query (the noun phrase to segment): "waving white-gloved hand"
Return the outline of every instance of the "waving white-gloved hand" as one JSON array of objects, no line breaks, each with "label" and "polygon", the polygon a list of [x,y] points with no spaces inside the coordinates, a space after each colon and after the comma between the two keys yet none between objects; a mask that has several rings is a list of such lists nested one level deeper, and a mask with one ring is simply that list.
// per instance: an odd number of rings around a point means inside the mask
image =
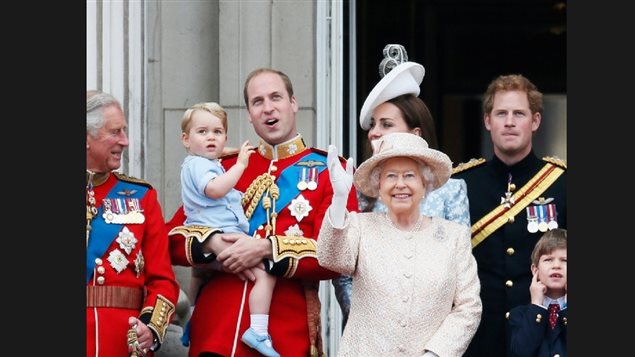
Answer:
[{"label": "waving white-gloved hand", "polygon": [[346,206],[353,181],[353,159],[349,158],[346,163],[346,169],[343,168],[339,160],[337,148],[333,145],[328,146],[327,165],[329,172],[331,184],[334,192],[331,205],[329,209],[329,216],[334,227],[341,228],[344,226],[345,216],[347,210]]}]

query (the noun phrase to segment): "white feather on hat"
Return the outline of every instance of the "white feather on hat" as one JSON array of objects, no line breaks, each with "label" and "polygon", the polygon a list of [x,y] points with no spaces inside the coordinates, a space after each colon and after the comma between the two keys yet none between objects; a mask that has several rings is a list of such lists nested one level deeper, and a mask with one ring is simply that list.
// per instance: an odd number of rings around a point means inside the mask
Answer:
[{"label": "white feather on hat", "polygon": [[431,184],[435,190],[445,184],[451,176],[452,168],[452,163],[449,157],[443,152],[429,148],[428,144],[422,137],[411,133],[400,132],[385,135],[375,141],[377,144],[378,152],[362,163],[354,173],[354,182],[356,189],[365,195],[371,197],[377,197],[379,186],[371,184],[370,175],[375,167],[388,159],[396,157],[405,157],[413,159],[429,167],[435,179]]}]

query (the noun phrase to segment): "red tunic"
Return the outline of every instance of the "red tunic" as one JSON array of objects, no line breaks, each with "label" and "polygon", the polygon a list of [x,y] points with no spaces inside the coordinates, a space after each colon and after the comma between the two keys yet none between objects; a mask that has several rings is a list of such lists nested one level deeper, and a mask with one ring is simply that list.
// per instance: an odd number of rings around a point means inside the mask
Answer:
[{"label": "red tunic", "polygon": [[[248,282],[243,303],[243,289],[245,284],[233,274],[219,272],[204,286],[197,300],[191,322],[189,356],[197,356],[202,352],[212,352],[230,357],[235,342],[236,348],[235,356],[261,356],[239,340],[250,323],[250,315],[248,305],[249,294],[253,284]],[[283,356],[310,356],[309,330],[307,320],[307,302],[303,285],[303,281],[317,282],[339,276],[339,274],[319,266],[317,259],[313,257],[306,257],[302,259],[286,258],[275,264],[270,272],[278,276],[271,304],[269,320],[269,332],[272,337],[274,348]],[[293,201],[282,208],[278,214],[275,234],[289,236],[299,228],[303,237],[317,240],[318,232],[333,195],[328,169],[324,166],[317,178],[317,188],[313,190],[305,189],[292,197],[296,200],[300,195],[312,206],[307,216],[298,221],[289,208],[294,205]],[[277,160],[273,164],[277,169],[271,172],[275,177],[281,193],[294,191],[299,179],[296,175],[280,181],[281,172],[294,164],[298,168],[311,166],[310,160],[303,160],[308,154],[319,155],[326,166],[326,153],[315,149],[304,148],[301,142],[297,154]],[[174,264],[187,265],[201,257],[200,246],[195,240],[189,242],[181,235],[171,235],[170,249]],[[260,175],[268,171],[272,161],[258,151],[250,157],[249,165],[236,186],[239,191],[245,192],[251,183]],[[167,225],[169,229],[183,224],[185,217],[181,206]],[[348,209],[352,211],[358,210],[354,187],[348,199]],[[230,168],[236,161],[237,156],[231,156],[222,160],[224,168]],[[238,332],[235,328],[242,308],[242,314]],[[259,235],[264,236],[264,232],[259,230]]]},{"label": "red tunic", "polygon": [[[132,201],[141,211],[146,220],[142,223],[106,223],[101,226],[108,227],[110,233],[104,233],[105,229],[100,232],[97,220],[102,220],[101,213],[92,220],[91,244],[87,249],[87,255],[91,250],[92,245],[102,240],[107,250],[98,258],[91,257],[88,263],[94,267],[87,270],[87,293],[86,326],[87,356],[128,357],[127,332],[129,328],[128,319],[131,316],[137,317],[157,333],[161,343],[168,324],[172,317],[179,293],[179,288],[173,272],[169,255],[167,234],[164,221],[155,190],[144,182],[121,175],[117,177],[113,173],[101,184],[94,187],[95,207],[99,208],[103,204],[103,200],[120,179],[127,181],[129,192],[116,189],[107,196],[126,202],[127,196],[138,187],[137,193],[147,189],[144,196]],[[125,287],[140,291],[141,309],[90,306],[89,301],[100,301],[97,305],[112,303],[111,296],[96,297],[88,292],[103,287]],[[160,321],[152,314],[155,308],[164,309],[165,315]],[[119,236],[120,242],[116,241]]]}]

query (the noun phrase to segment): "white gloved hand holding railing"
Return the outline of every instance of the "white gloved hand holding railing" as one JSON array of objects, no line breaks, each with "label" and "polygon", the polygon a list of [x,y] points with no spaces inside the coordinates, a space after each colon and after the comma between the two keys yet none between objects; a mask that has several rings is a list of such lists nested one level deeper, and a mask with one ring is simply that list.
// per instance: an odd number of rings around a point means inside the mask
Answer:
[{"label": "white gloved hand holding railing", "polygon": [[334,145],[329,145],[327,157],[327,166],[329,171],[330,179],[333,190],[333,196],[331,205],[328,212],[331,222],[335,228],[342,228],[344,225],[347,208],[346,209],[349,194],[353,183],[353,159],[349,158],[346,163],[346,169],[343,168],[340,162],[337,149]]}]

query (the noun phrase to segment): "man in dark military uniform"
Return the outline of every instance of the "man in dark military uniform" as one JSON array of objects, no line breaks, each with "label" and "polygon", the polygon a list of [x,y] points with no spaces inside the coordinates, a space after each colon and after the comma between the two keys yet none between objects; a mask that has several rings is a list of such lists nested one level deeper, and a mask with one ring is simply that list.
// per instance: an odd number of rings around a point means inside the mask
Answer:
[{"label": "man in dark military uniform", "polygon": [[483,310],[480,326],[464,356],[508,356],[509,337],[506,320],[509,310],[516,306],[530,303],[529,287],[531,282],[531,253],[540,236],[549,229],[566,228],[566,162],[554,157],[538,158],[532,148],[532,136],[541,124],[542,96],[533,83],[521,75],[505,75],[497,78],[489,85],[483,99],[484,124],[491,136],[494,154],[492,160],[474,159],[455,168],[453,177],[463,179],[467,183],[472,229],[472,242],[473,252],[478,264]]}]

